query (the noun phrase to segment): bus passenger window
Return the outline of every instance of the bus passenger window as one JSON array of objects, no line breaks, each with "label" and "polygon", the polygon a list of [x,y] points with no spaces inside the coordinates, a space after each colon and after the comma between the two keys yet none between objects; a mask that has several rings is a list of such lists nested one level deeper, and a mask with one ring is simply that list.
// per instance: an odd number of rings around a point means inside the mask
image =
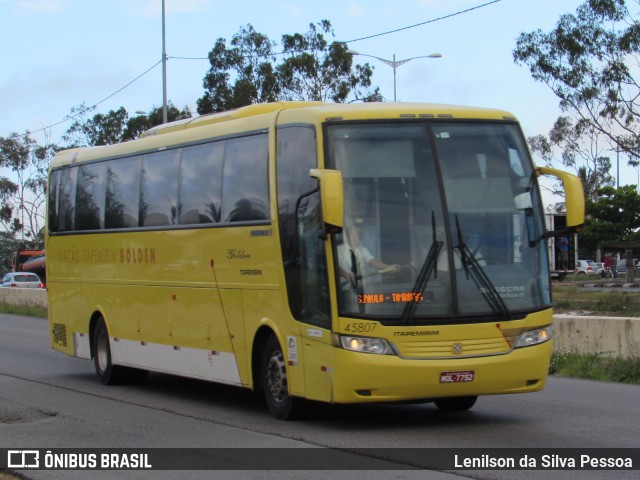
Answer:
[{"label": "bus passenger window", "polygon": [[51,175],[49,183],[49,189],[48,196],[49,194],[48,209],[48,222],[50,231],[55,232],[59,230],[58,219],[58,214],[59,206],[58,202],[59,198],[60,180],[62,176],[63,170],[51,171]]},{"label": "bus passenger window", "polygon": [[87,164],[79,167],[77,192],[76,193],[76,210],[75,214],[76,222],[75,230],[95,230],[104,228],[104,213],[106,193],[106,165],[103,161],[102,163]]},{"label": "bus passenger window", "polygon": [[221,141],[183,148],[180,172],[180,197],[179,201],[180,209],[179,225],[197,224],[207,224],[220,222],[221,206],[221,190],[222,170],[224,154],[224,142]]},{"label": "bus passenger window", "polygon": [[73,231],[75,228],[75,212],[77,175],[78,167],[72,167],[64,170],[60,181],[58,203],[59,201],[58,220],[58,227],[59,231]]},{"label": "bus passenger window", "polygon": [[180,149],[174,149],[144,156],[142,172],[142,187],[140,205],[141,226],[161,226],[174,225],[178,223],[178,207],[177,203],[178,189],[178,179],[176,175],[179,171]]},{"label": "bus passenger window", "polygon": [[107,189],[105,207],[105,228],[131,228],[139,226],[140,180],[141,157],[134,157],[132,158],[125,158],[109,162],[107,166]]},{"label": "bus passenger window", "polygon": [[268,184],[267,168],[268,164],[268,140],[266,135],[255,135],[248,137],[227,140],[225,155],[223,177],[223,194],[222,217],[224,222],[235,222],[265,220],[269,219]]}]

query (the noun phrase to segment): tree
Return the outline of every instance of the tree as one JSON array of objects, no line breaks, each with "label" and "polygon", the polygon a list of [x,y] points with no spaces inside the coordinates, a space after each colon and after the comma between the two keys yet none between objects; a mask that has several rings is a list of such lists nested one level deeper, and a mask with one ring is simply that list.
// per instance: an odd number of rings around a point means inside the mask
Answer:
[{"label": "tree", "polygon": [[44,207],[46,200],[46,186],[48,165],[56,150],[55,146],[51,144],[42,146],[30,137],[29,133],[21,135],[14,132],[8,137],[0,137],[0,166],[8,169],[12,175],[0,177],[0,196],[2,203],[0,210],[0,223],[6,231],[17,237],[19,233],[21,238],[25,243],[30,242],[34,248],[41,238],[40,233],[44,225]]},{"label": "tree", "polygon": [[[72,108],[70,117],[76,118],[63,137],[67,148],[73,147],[107,145],[135,139],[143,132],[157,125],[162,124],[162,107],[155,107],[147,114],[142,114],[131,117],[123,106],[116,110],[110,110],[107,114],[98,113],[87,119],[87,114],[95,109],[88,108],[83,104],[76,108]],[[191,112],[187,106],[181,112],[173,104],[169,103],[167,112],[168,122],[191,117]]]},{"label": "tree", "polygon": [[[205,93],[197,102],[197,110],[199,114],[203,114],[222,111],[256,103],[275,101],[278,97],[279,89],[275,75],[275,71],[271,62],[275,61],[274,52],[275,44],[267,36],[255,31],[251,24],[241,28],[239,32],[233,36],[229,48],[227,48],[225,39],[219,37],[209,55],[210,69],[203,79]],[[235,83],[231,83],[231,71],[236,73]]]},{"label": "tree", "polygon": [[[561,116],[556,121],[548,136],[538,135],[528,139],[532,152],[537,153],[548,166],[554,167],[556,163],[560,163],[563,167],[573,170],[583,183],[585,198],[595,201],[598,199],[598,192],[601,187],[614,185],[614,180],[610,173],[611,163],[610,159],[602,153],[606,151],[602,145],[601,136],[583,123],[574,123],[570,117]],[[563,197],[564,191],[559,181],[552,188],[552,194]]]},{"label": "tree", "polygon": [[356,65],[353,73],[352,55],[347,54],[347,46],[339,42],[329,43],[325,38],[325,34],[333,35],[330,22],[325,19],[316,25],[312,24],[306,34],[283,35],[281,42],[283,59],[280,63],[276,63],[276,44],[265,35],[258,32],[249,24],[232,37],[229,48],[225,39],[219,37],[209,55],[210,67],[202,82],[206,93],[197,101],[197,112],[201,114],[223,111],[252,104],[282,100],[308,100],[344,102],[351,95],[356,99],[369,101],[382,99],[377,88],[372,91],[367,90],[371,85],[372,68],[367,65]]},{"label": "tree", "polygon": [[594,251],[613,241],[628,241],[640,238],[640,195],[632,184],[618,189],[608,186],[600,189],[597,201],[587,201],[586,208],[587,216],[584,229],[580,236],[580,243],[582,248]]},{"label": "tree", "polygon": [[283,50],[287,58],[276,68],[281,87],[281,98],[285,100],[294,100],[331,101],[343,104],[351,93],[357,99],[367,101],[381,101],[382,98],[377,87],[372,93],[361,89],[371,87],[372,68],[368,64],[355,66],[355,73],[352,72],[353,62],[353,55],[347,52],[347,46],[341,42],[328,43],[323,34],[334,34],[329,21],[324,20],[315,25],[310,23],[309,30],[306,34],[283,35],[282,40]]},{"label": "tree", "polygon": [[547,84],[560,99],[560,107],[576,120],[578,128],[595,132],[609,139],[616,150],[626,151],[634,164],[638,162],[640,141],[640,86],[634,77],[640,57],[640,24],[626,6],[628,2],[638,5],[638,1],[612,0],[588,0],[577,9],[576,14],[563,15],[551,32],[545,33],[540,30],[520,34],[514,54],[515,62],[528,65],[534,79]]},{"label": "tree", "polygon": [[121,139],[128,117],[127,111],[122,107],[115,111],[111,110],[106,114],[97,113],[91,118],[85,120],[85,115],[93,110],[92,108],[87,109],[84,104],[76,108],[72,108],[71,112],[71,116],[80,116],[72,124],[63,137],[70,147],[105,145],[117,143]]},{"label": "tree", "polygon": [[12,257],[15,252],[19,249],[19,244],[14,237],[10,232],[0,231],[0,272],[4,272],[11,263]]}]

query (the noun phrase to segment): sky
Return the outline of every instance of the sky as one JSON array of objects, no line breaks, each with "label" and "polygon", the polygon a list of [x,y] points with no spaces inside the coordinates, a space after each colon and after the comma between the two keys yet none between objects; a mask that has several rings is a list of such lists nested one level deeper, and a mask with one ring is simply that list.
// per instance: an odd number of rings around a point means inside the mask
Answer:
[{"label": "sky", "polygon": [[[165,0],[165,29],[168,99],[179,108],[187,106],[196,114],[196,100],[204,94],[202,81],[210,65],[206,57],[218,38],[228,39],[248,24],[278,43],[283,34],[306,33],[310,24],[329,19],[338,41],[347,41],[349,49],[380,58],[402,60],[440,52],[442,58],[414,59],[396,69],[397,100],[493,107],[510,111],[519,119],[526,136],[548,133],[559,113],[558,100],[547,86],[533,80],[527,67],[515,64],[512,55],[519,33],[552,29],[562,14],[573,13],[584,0],[497,0],[428,0]],[[58,142],[71,123],[64,120],[73,107],[97,105],[97,114],[124,106],[130,115],[162,105],[162,0],[0,0],[0,137],[29,130],[39,143]],[[373,82],[387,100],[393,100],[393,69],[372,57],[357,56],[356,61],[374,66]],[[639,184],[639,172],[620,159],[620,185]]]}]

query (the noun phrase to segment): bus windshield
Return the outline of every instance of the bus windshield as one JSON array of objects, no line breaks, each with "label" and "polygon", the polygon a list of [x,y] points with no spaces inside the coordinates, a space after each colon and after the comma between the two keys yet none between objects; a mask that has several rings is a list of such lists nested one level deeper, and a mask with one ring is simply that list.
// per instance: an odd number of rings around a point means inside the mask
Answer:
[{"label": "bus windshield", "polygon": [[339,289],[339,313],[344,316],[371,317],[385,322],[420,323],[507,319],[549,306],[548,267],[542,206],[533,166],[520,130],[516,123],[480,122],[426,121],[395,123],[331,124],[327,126],[327,166],[341,171],[343,176],[345,213],[343,232],[333,238],[335,268]]}]

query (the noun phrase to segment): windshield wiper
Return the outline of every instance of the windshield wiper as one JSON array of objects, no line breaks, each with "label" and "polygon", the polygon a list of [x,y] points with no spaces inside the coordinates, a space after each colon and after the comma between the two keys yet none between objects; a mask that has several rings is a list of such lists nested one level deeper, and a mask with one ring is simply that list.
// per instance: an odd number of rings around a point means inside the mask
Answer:
[{"label": "windshield wiper", "polygon": [[413,295],[413,299],[406,304],[401,317],[401,323],[408,323],[412,318],[418,305],[418,297],[421,297],[433,272],[436,272],[434,276],[437,277],[437,260],[441,249],[443,245],[442,241],[436,241],[435,215],[432,210],[432,225],[433,239],[430,249],[419,273],[412,291]]},{"label": "windshield wiper", "polygon": [[463,240],[462,233],[460,228],[458,216],[456,214],[455,219],[458,237],[458,245],[456,248],[460,253],[464,270],[467,278],[471,277],[489,306],[497,313],[501,314],[502,318],[506,320],[510,318],[510,312],[496,289],[471,251]]}]

